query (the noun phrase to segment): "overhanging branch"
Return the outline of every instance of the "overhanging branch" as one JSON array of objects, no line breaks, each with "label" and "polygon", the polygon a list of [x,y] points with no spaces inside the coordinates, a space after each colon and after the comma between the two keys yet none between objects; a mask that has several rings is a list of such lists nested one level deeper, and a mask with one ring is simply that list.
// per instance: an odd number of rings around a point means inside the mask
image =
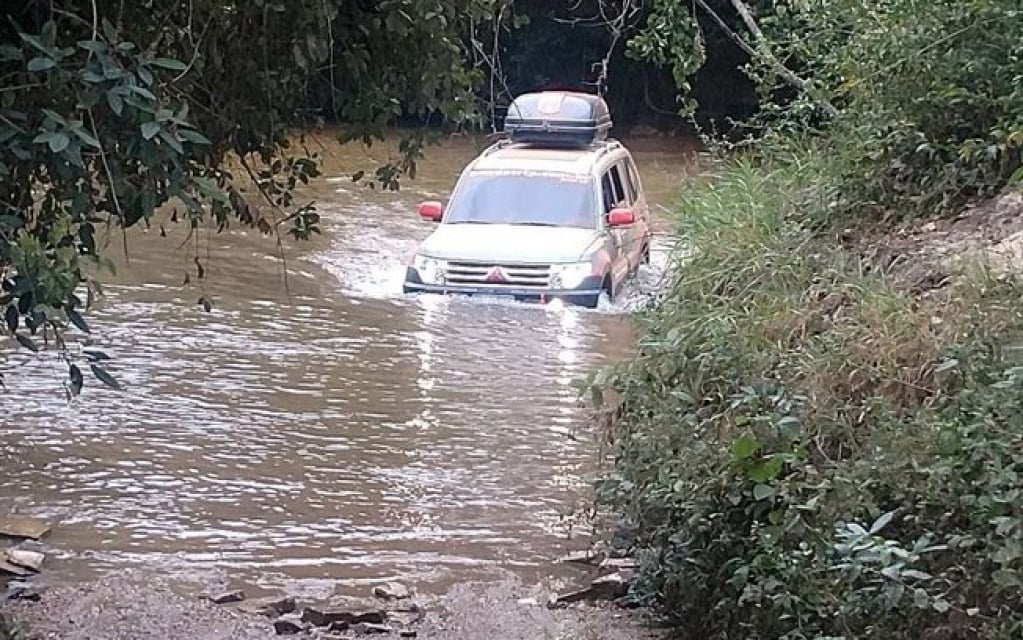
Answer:
[{"label": "overhanging branch", "polygon": [[808,81],[798,76],[784,65],[771,51],[766,38],[760,29],[745,3],[741,0],[730,0],[733,6],[756,41],[756,47],[751,45],[732,29],[728,25],[708,4],[705,0],[695,0],[696,5],[711,17],[728,37],[734,41],[740,48],[754,59],[758,59],[765,63],[781,78],[790,85],[804,93],[817,103],[832,117],[836,117],[839,112],[827,99],[819,94]]}]

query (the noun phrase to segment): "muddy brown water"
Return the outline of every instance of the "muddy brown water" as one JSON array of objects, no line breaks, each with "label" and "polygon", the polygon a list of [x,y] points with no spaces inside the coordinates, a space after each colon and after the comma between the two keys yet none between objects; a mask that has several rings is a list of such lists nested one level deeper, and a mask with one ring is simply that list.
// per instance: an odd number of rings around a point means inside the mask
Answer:
[{"label": "muddy brown water", "polygon": [[[665,213],[654,206],[660,232],[653,263],[621,299],[596,311],[401,295],[403,262],[432,228],[413,214],[418,200],[444,196],[479,144],[461,137],[430,150],[417,178],[395,194],[355,187],[347,176],[388,156],[387,146],[339,147],[325,135],[312,142],[325,157],[325,175],[302,193],[322,210],[324,235],[308,243],[286,244],[287,288],[274,242],[240,230],[188,240],[182,225],[166,224],[130,235],[128,261],[120,256],[117,276],[106,276],[106,295],[89,317],[96,344],[113,356],[109,368],[127,388],[119,394],[92,384],[72,404],[65,401],[61,385],[66,370],[52,354],[35,357],[3,346],[0,360],[9,390],[0,394],[0,510],[52,519],[46,580],[83,581],[111,571],[140,568],[175,578],[318,598],[365,592],[368,584],[399,577],[427,593],[510,569],[528,581],[558,577],[550,562],[564,551],[584,546],[587,532],[573,525],[572,513],[585,499],[596,447],[574,384],[601,363],[628,356],[635,341],[627,310],[655,284],[668,254]],[[631,142],[648,196],[655,205],[669,206],[691,156],[688,145],[668,139]],[[192,261],[197,251],[207,273],[201,288]],[[203,292],[215,302],[209,314],[194,303]],[[193,283],[181,285],[187,270]]]}]

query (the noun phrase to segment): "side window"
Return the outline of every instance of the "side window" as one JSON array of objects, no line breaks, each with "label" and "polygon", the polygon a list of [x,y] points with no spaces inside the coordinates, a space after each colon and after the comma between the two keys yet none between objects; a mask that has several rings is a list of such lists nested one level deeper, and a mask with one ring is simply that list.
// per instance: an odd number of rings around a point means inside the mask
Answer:
[{"label": "side window", "polygon": [[620,166],[616,164],[610,168],[609,172],[614,189],[614,205],[629,204],[626,195],[620,170]]},{"label": "side window", "polygon": [[636,170],[631,159],[623,163],[625,170],[627,184],[630,196],[630,202],[634,203],[638,200],[639,186],[637,181]]},{"label": "side window", "polygon": [[616,203],[610,172],[605,172],[601,180],[601,188],[602,202],[605,215],[610,213]]}]

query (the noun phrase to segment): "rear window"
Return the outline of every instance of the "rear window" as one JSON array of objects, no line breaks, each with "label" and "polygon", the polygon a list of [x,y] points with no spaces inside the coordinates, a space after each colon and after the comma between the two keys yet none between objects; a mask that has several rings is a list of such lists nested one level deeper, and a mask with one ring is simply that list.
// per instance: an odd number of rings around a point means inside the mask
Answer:
[{"label": "rear window", "polygon": [[510,173],[472,173],[464,179],[448,208],[444,219],[445,223],[512,224],[587,228],[595,228],[597,224],[594,202],[594,190],[588,177],[565,174],[532,172]]}]

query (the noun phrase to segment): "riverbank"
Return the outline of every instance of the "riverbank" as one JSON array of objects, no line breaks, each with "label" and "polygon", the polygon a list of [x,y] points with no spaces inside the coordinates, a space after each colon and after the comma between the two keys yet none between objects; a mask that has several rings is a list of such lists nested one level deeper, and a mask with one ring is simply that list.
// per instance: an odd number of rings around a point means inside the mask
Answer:
[{"label": "riverbank", "polygon": [[607,433],[618,463],[601,487],[602,501],[635,522],[642,573],[633,595],[669,615],[687,638],[871,637],[1011,638],[1023,624],[1021,499],[1018,478],[1023,469],[1022,373],[1017,349],[1023,337],[1023,251],[1023,194],[1012,189],[951,212],[896,224],[844,219],[834,206],[836,175],[827,144],[725,161],[704,181],[685,189],[679,217],[680,233],[697,251],[675,274],[673,288],[642,320],[641,353],[630,364],[605,372],[604,387],[625,399]]},{"label": "riverbank", "polygon": [[[11,640],[26,638],[73,640],[166,640],[173,637],[194,640],[265,640],[282,637],[272,618],[246,612],[238,603],[215,604],[207,599],[183,594],[181,588],[143,571],[108,576],[92,583],[57,587],[44,591],[37,602],[23,600],[0,606],[0,612],[13,618],[27,630],[27,636],[11,635]],[[414,598],[415,606],[422,611],[422,619],[410,626],[376,624],[332,632],[328,628],[284,629],[285,634],[298,638],[401,637],[429,640],[539,640],[650,640],[659,636],[643,613],[611,606],[580,605],[553,609],[547,606],[545,590],[527,587],[510,575],[505,581],[458,585],[442,597]],[[395,609],[398,605],[369,600],[363,606]],[[295,612],[300,628],[302,614]]]}]

